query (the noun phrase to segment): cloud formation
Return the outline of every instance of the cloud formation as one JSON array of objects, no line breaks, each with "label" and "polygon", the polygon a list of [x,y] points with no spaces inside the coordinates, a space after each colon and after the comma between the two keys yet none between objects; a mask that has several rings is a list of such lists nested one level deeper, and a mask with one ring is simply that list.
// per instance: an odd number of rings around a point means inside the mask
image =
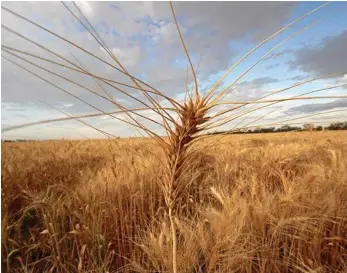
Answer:
[{"label": "cloud formation", "polygon": [[317,76],[323,76],[335,73],[343,72],[347,72],[346,50],[347,46],[347,29],[340,34],[341,35],[326,38],[322,43],[315,47],[311,48],[303,48],[295,52],[296,60],[291,63],[291,69],[299,69],[308,73],[313,74]]},{"label": "cloud formation", "polygon": [[[108,46],[119,60],[132,72],[136,75],[143,75],[150,84],[171,94],[179,89],[183,92],[186,78],[186,62],[184,54],[168,3],[158,2],[82,2],[77,4],[97,30]],[[200,77],[205,79],[226,69],[238,52],[230,47],[230,41],[237,40],[256,42],[267,36],[285,22],[295,6],[295,3],[260,3],[224,2],[218,3],[176,2],[174,5],[181,28],[195,65],[201,55],[201,62],[199,70]],[[78,23],[61,4],[55,3],[26,3],[22,5],[14,3],[4,3],[3,5],[49,28],[98,55],[109,59],[92,38]],[[78,52],[55,38],[7,13],[2,10],[3,22],[7,25],[29,36],[36,41],[44,44],[50,49],[56,50],[66,58],[71,59],[70,51],[82,59],[84,64],[105,75],[124,80],[121,75],[108,67]],[[11,89],[16,90],[16,94],[4,91],[4,100],[28,101],[44,95],[40,90],[45,89],[42,83],[4,61],[3,74],[5,90]],[[3,44],[12,45],[42,54],[42,50],[3,30]],[[68,6],[77,14],[77,9],[70,3]],[[73,78],[82,79],[73,74]],[[71,76],[71,71],[67,75]]]},{"label": "cloud formation", "polygon": [[[90,21],[112,52],[130,72],[171,97],[181,98],[185,91],[187,61],[172,16],[169,4],[164,2],[78,2],[77,6]],[[303,14],[295,13],[300,3],[294,2],[173,2],[179,24],[195,67],[199,62],[198,75],[202,89],[212,85],[221,74],[243,54],[275,31],[281,28],[293,18]],[[50,117],[60,117],[61,113],[37,101],[42,100],[76,115],[98,111],[17,67],[3,59],[2,64],[2,100],[4,125],[8,125],[39,120],[43,118],[43,113]],[[2,5],[46,27],[118,67],[102,48],[60,2],[4,2]],[[110,66],[77,49],[42,30],[17,18],[6,11],[2,11],[2,23],[75,63],[80,62],[89,70],[96,74],[113,80],[131,84],[130,80]],[[287,48],[275,53],[263,62],[295,54],[296,59],[292,66],[308,74],[321,74],[328,71],[320,67],[324,62],[329,63],[326,69],[335,71],[345,67],[342,58],[336,58],[346,52],[337,43],[344,43],[345,35],[324,40],[322,46],[296,51]],[[259,74],[240,81],[238,90],[231,98],[244,100],[254,98],[263,93],[263,87],[270,84],[279,84],[284,76],[293,80],[300,80],[300,76],[285,75],[286,64],[267,64]],[[128,107],[139,107],[140,103],[104,84],[100,87],[92,78],[37,59],[16,53],[80,85],[87,87],[101,95],[105,95],[103,88],[115,98]],[[30,70],[96,107],[105,111],[116,110],[114,105],[81,87],[24,62],[19,61]],[[3,29],[2,34],[2,45],[10,46],[57,61],[65,63],[55,56]],[[141,101],[145,101],[144,97],[139,91],[122,86],[123,90]],[[72,2],[66,4],[83,23],[87,24]],[[112,120],[105,119],[102,126],[115,126]],[[118,130],[123,131],[129,130],[126,126],[117,124]],[[275,72],[270,75],[261,74],[270,69]],[[6,52],[2,52],[3,56],[9,56]],[[100,120],[96,120],[97,125],[101,125]],[[246,68],[252,63],[247,63]]]},{"label": "cloud formation", "polygon": [[347,108],[347,99],[339,99],[331,102],[323,103],[306,104],[291,108],[285,112],[288,114],[307,113],[311,113],[324,111],[336,109],[341,108]]},{"label": "cloud formation", "polygon": [[267,77],[263,77],[254,79],[250,81],[246,81],[241,83],[241,85],[250,85],[261,86],[266,84],[278,82],[279,80],[275,78],[268,76]]}]

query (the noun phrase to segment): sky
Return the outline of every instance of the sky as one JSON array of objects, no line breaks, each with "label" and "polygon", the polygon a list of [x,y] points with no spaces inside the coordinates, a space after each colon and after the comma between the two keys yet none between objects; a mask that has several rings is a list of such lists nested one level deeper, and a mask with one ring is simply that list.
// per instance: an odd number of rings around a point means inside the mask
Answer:
[{"label": "sky", "polygon": [[[87,24],[72,2],[64,3],[76,17],[60,2],[2,2],[2,6],[46,28],[113,65],[108,65],[91,56],[74,46],[2,9],[1,14],[2,29],[0,45],[12,48],[11,55],[2,46],[1,73],[1,122],[2,129],[12,126],[44,120],[95,113],[117,111],[117,106],[81,87],[86,87],[96,93],[105,95],[96,81],[91,77],[13,50],[20,50],[67,65],[68,63],[42,48],[46,48],[98,75],[116,81],[131,84],[131,80],[113,68],[118,66],[76,18]],[[265,54],[276,47],[272,52],[234,84],[235,89],[226,97],[224,101],[249,101],[300,82],[316,78],[320,79],[267,97],[267,99],[282,99],[325,88],[332,87],[306,96],[347,96],[347,2],[334,2],[319,9],[282,32],[250,55],[224,80],[217,91],[221,91],[233,82]],[[178,22],[193,63],[197,71],[200,93],[206,92],[226,71],[251,49],[291,22],[323,4],[323,2],[173,2]],[[130,73],[175,100],[182,101],[186,90],[187,74],[187,60],[168,2],[75,2],[108,47]],[[347,120],[347,98],[342,98],[313,100],[293,100],[264,107],[247,116],[232,121],[215,130],[224,130],[244,126],[252,126],[270,124],[309,115],[309,118],[298,119],[294,122],[331,122]],[[136,129],[107,115],[82,120],[95,128],[74,120],[57,122],[27,127],[2,133],[2,139],[14,139],[101,138],[105,137],[97,128],[115,136],[125,137],[142,135]],[[132,98],[101,82],[101,87],[126,108],[140,107],[145,98],[139,91],[127,87],[123,88]],[[163,135],[163,127],[138,116],[132,116],[148,128]],[[156,121],[161,121],[153,111],[147,110],[140,113]],[[211,115],[223,109],[229,109],[231,105],[222,105],[212,111]],[[25,67],[27,71],[8,61],[5,57]],[[170,106],[166,100],[158,98],[161,105]],[[192,85],[192,76],[189,70],[188,84]],[[251,110],[261,105],[244,107]],[[231,117],[236,112],[229,112],[225,117]],[[125,114],[118,114],[117,118],[125,118]],[[30,64],[17,57],[24,57]],[[22,37],[30,39],[37,44],[32,43]],[[323,115],[315,115],[321,112],[328,112]]]}]

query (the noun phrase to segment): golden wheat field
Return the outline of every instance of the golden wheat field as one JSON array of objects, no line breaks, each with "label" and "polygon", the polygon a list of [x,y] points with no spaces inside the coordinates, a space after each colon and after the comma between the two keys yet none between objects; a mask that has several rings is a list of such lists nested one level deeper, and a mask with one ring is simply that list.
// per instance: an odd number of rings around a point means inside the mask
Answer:
[{"label": "golden wheat field", "polygon": [[[183,172],[184,190],[180,191],[179,200],[175,214],[177,245],[177,267],[179,272],[347,272],[347,134],[343,132],[325,132],[300,132],[246,135],[212,136],[199,143],[208,147],[196,152],[190,159],[189,167]],[[134,139],[34,142],[24,143],[2,143],[2,269],[6,272],[170,272],[172,268],[172,250],[170,236],[170,225],[160,184],[164,171],[161,162],[162,152],[154,140]]]},{"label": "golden wheat field", "polygon": [[[42,139],[38,141],[2,141],[1,188],[1,270],[12,273],[148,273],[347,273],[347,138],[346,105],[347,69],[344,61],[346,34],[345,6],[329,2],[310,5],[234,3],[230,6],[200,3],[187,5],[170,2],[164,5],[107,3],[103,5],[84,1],[79,4],[73,2],[2,5],[3,29],[1,52],[6,65],[2,70],[5,94],[1,104],[4,109],[2,133],[12,132],[3,139]],[[76,133],[88,140],[41,140],[70,137]],[[103,134],[104,139],[92,140],[94,133]],[[143,138],[118,138],[132,133]],[[47,125],[60,121],[61,127]],[[57,117],[57,110],[65,117]]]}]

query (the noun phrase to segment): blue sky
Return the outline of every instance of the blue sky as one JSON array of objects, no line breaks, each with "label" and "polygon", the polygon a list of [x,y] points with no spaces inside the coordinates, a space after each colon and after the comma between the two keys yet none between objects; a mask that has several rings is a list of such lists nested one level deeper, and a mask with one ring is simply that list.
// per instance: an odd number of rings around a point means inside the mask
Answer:
[{"label": "blue sky", "polygon": [[[207,89],[222,76],[227,69],[257,44],[290,22],[319,6],[322,2],[174,2],[175,11],[194,64],[200,63],[198,74],[200,90]],[[185,89],[187,61],[167,2],[79,2],[78,6],[91,22],[111,50],[128,70],[172,98],[182,99]],[[347,54],[347,2],[333,2],[299,22],[273,39],[246,59],[226,78],[221,88],[228,85],[273,47],[294,33],[315,22],[311,27],[280,46],[239,81],[236,89],[226,100],[247,101],[298,82],[334,73],[347,72],[347,62],[343,61]],[[44,104],[44,102],[75,116],[97,112],[93,108],[60,91],[2,58],[2,129],[20,124],[55,118],[66,117],[62,113]],[[69,13],[60,2],[28,2],[24,3],[6,2],[1,5],[28,18],[80,45],[109,62],[113,62],[80,24]],[[2,10],[2,23],[76,63],[71,53],[90,70],[97,74],[127,83],[131,82],[113,69],[43,31]],[[347,119],[347,99],[292,101],[279,104],[282,108],[253,125],[272,123],[302,115],[331,110],[341,110],[341,112],[325,115],[312,119],[302,119],[302,122],[329,122]],[[75,121],[66,121],[29,127],[3,133],[2,138],[8,139],[21,138],[47,139],[54,138],[81,138],[81,134],[91,138],[104,137],[100,133]],[[6,52],[2,52],[3,56],[9,57],[77,96],[105,111],[117,110],[113,105],[76,86],[29,65]],[[272,96],[267,99],[286,98],[321,88],[347,84],[347,75],[342,73],[337,76],[316,81]],[[2,45],[30,52],[57,61],[57,58],[2,28]],[[133,132],[127,125],[107,117],[97,117],[86,121],[96,127],[119,136],[132,136]],[[92,79],[45,62],[44,67],[99,92],[98,87]],[[346,86],[316,93],[311,96],[345,96],[347,90]],[[112,90],[108,90],[122,103],[128,107],[139,107],[138,103]],[[247,121],[252,121],[272,109],[257,110]],[[126,90],[143,101],[143,96],[131,90]],[[77,14],[77,10],[71,2],[66,4]],[[144,122],[150,129],[160,129],[152,124]],[[42,65],[37,59],[20,55]],[[150,112],[144,113],[156,119],[155,114]],[[230,129],[232,123],[220,129]]]}]

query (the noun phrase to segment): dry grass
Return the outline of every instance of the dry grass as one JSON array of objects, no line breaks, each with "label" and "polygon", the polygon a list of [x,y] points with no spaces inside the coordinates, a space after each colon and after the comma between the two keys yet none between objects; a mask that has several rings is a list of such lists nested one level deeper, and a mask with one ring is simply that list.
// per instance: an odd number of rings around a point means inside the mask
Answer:
[{"label": "dry grass", "polygon": [[[186,186],[181,190],[174,217],[177,241],[177,268],[179,272],[347,272],[347,136],[345,132],[301,132],[258,135],[236,135],[224,137],[222,141],[227,143],[206,148],[192,156],[188,169],[181,174],[180,183]],[[166,171],[158,159],[164,155],[162,150],[154,140],[133,139],[117,140],[62,141],[2,144],[2,270],[14,272],[172,272],[172,245],[170,223],[164,192],[161,187]],[[195,145],[218,141],[222,136],[214,136]]]}]

